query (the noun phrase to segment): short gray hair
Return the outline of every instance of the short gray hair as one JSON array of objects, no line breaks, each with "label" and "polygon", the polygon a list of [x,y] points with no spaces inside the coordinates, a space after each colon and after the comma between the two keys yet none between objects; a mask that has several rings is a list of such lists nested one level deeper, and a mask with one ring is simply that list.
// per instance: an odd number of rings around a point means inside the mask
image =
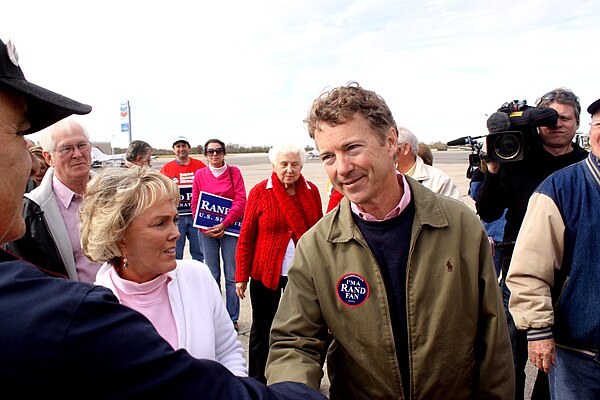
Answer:
[{"label": "short gray hair", "polygon": [[56,137],[55,137],[58,133],[65,132],[72,134],[75,129],[80,128],[87,140],[89,141],[89,135],[85,127],[73,119],[71,118],[66,118],[52,125],[45,129],[41,131],[40,141],[43,151],[50,153],[55,150],[56,142]]},{"label": "short gray hair", "polygon": [[577,123],[579,124],[580,122],[581,104],[580,106],[579,98],[569,89],[564,87],[560,87],[553,90],[547,93],[536,101],[536,106],[539,108],[549,108],[551,104],[556,103],[565,105],[569,105],[573,107]]},{"label": "short gray hair", "polygon": [[411,131],[401,126],[398,130],[398,145],[403,144],[408,142],[410,144],[412,153],[416,156],[418,155],[418,151],[419,143],[418,139]]},{"label": "short gray hair", "polygon": [[117,261],[124,257],[119,245],[132,221],[138,216],[155,205],[165,200],[170,201],[177,205],[180,199],[178,186],[170,179],[156,170],[146,167],[134,166],[130,168],[113,167],[104,169],[99,173],[88,183],[83,202],[80,209],[80,236],[82,251],[90,260],[97,262],[109,262],[114,265],[120,265]]},{"label": "short gray hair", "polygon": [[300,159],[300,164],[303,165],[305,161],[306,157],[306,150],[301,146],[294,144],[285,144],[279,145],[274,146],[269,150],[268,155],[271,164],[275,164],[277,161],[277,157],[282,154],[293,153],[298,155]]}]

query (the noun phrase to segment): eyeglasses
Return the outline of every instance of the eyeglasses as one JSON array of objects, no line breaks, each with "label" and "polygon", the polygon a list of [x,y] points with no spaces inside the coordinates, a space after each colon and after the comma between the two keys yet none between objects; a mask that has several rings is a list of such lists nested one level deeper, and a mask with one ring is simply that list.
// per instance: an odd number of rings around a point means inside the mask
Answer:
[{"label": "eyeglasses", "polygon": [[537,103],[538,105],[543,102],[548,102],[556,100],[561,100],[573,102],[578,102],[579,100],[577,96],[573,92],[566,90],[556,90],[547,93],[538,100]]},{"label": "eyeglasses", "polygon": [[88,151],[92,145],[88,142],[83,142],[85,143],[81,143],[74,145],[64,145],[59,147],[57,151],[59,152],[61,156],[68,156],[72,154],[76,148],[82,153]]},{"label": "eyeglasses", "polygon": [[218,148],[214,149],[207,149],[206,152],[207,155],[212,155],[216,154],[219,155],[224,153],[224,149],[222,148]]}]

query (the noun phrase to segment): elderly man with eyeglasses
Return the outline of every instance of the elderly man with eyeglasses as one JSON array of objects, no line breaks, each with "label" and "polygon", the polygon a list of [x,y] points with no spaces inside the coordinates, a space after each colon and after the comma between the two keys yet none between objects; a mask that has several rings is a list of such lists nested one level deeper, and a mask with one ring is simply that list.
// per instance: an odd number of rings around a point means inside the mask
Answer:
[{"label": "elderly man with eyeglasses", "polygon": [[[565,167],[583,160],[589,153],[572,141],[579,126],[581,108],[578,97],[570,90],[565,88],[558,88],[547,93],[536,102],[537,107],[555,109],[558,115],[556,126],[540,127],[535,143],[528,151],[523,160],[499,164],[489,163],[476,205],[479,216],[486,222],[491,222],[500,218],[506,208],[506,222],[503,239],[504,243],[515,243],[527,209],[528,200],[538,185],[551,174]],[[516,381],[516,399],[524,399],[525,367],[528,355],[527,332],[517,330],[508,309],[510,292],[505,282],[513,254],[513,246],[503,248],[502,265],[502,291],[515,365]],[[549,398],[548,382],[546,373],[540,372],[535,385],[533,398]]]},{"label": "elderly man with eyeglasses", "polygon": [[44,158],[50,166],[39,187],[25,194],[23,214],[26,224],[26,233],[22,238],[5,245],[6,249],[52,274],[67,277],[74,280],[92,283],[100,266],[86,258],[81,249],[79,230],[79,210],[87,184],[91,177],[91,146],[88,134],[84,127],[73,119],[67,118],[42,131],[41,140]]}]

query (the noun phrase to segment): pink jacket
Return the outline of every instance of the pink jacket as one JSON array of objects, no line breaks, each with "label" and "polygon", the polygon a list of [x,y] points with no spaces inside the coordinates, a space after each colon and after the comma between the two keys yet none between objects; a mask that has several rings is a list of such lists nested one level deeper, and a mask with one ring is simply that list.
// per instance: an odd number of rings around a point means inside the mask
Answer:
[{"label": "pink jacket", "polygon": [[227,228],[236,221],[243,217],[246,205],[246,191],[242,175],[238,167],[228,165],[226,171],[216,178],[208,167],[198,170],[194,177],[192,192],[192,199],[191,203],[193,212],[195,214],[197,207],[199,195],[201,191],[228,198],[233,200],[232,206],[223,222],[224,227]]}]

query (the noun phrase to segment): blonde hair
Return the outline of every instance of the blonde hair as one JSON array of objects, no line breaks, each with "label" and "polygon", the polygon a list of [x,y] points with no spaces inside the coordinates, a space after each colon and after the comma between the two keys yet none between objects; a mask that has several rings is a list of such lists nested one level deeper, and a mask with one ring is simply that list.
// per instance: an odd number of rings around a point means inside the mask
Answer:
[{"label": "blonde hair", "polygon": [[83,202],[80,209],[80,233],[82,250],[88,259],[97,262],[109,262],[114,265],[120,265],[123,255],[119,245],[127,229],[135,218],[153,206],[164,201],[171,201],[177,206],[180,197],[177,185],[169,178],[157,171],[146,167],[135,166],[131,168],[106,168],[99,173],[88,183]]},{"label": "blonde hair", "polygon": [[43,155],[43,148],[40,146],[34,146],[29,149],[30,153],[32,153],[38,160],[43,167],[44,165],[46,169],[50,167],[49,166],[45,159]]}]

